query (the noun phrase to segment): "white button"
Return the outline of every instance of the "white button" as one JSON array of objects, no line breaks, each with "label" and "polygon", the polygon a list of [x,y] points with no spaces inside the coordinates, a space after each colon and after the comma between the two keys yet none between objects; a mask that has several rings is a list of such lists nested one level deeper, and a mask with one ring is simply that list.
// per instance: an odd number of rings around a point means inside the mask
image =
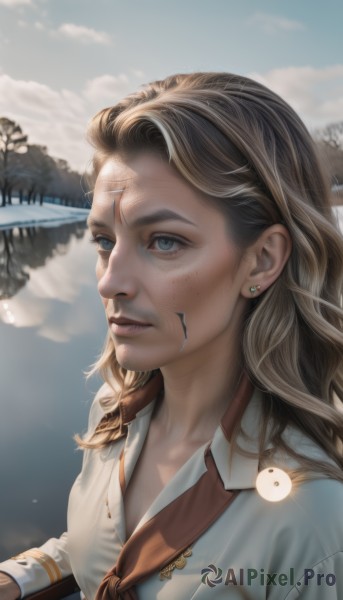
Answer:
[{"label": "white button", "polygon": [[258,475],[256,481],[256,488],[261,497],[270,502],[277,502],[282,500],[288,496],[292,488],[292,483],[288,474],[281,469],[274,467],[270,467],[261,471]]}]

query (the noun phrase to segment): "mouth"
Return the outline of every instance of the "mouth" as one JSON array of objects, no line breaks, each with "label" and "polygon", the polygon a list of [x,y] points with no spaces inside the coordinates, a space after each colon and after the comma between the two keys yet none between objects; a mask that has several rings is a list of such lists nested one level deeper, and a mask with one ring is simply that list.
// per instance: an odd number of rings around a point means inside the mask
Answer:
[{"label": "mouth", "polygon": [[111,330],[114,334],[118,336],[125,335],[130,335],[140,333],[147,330],[149,328],[153,326],[150,323],[138,321],[127,317],[111,317],[108,319],[110,326]]}]

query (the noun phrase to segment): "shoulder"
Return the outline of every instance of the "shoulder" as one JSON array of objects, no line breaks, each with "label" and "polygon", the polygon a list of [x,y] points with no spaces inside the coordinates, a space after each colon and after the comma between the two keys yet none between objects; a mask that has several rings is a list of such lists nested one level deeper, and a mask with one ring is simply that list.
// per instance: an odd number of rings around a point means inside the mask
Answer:
[{"label": "shoulder", "polygon": [[279,565],[286,566],[293,569],[295,576],[295,584],[286,599],[298,598],[299,594],[312,600],[321,600],[325,598],[335,600],[342,597],[343,589],[343,521],[342,517],[343,495],[343,483],[330,479],[318,479],[304,482],[295,487],[290,496],[289,500],[284,507],[283,514],[279,514],[280,522],[277,526],[278,533],[274,559],[276,569],[280,569]]},{"label": "shoulder", "polygon": [[312,538],[322,549],[324,555],[328,555],[336,551],[343,551],[343,521],[342,517],[343,497],[343,483],[336,480],[323,478],[304,482],[295,487],[291,495],[290,502],[291,516],[299,526],[299,530],[305,537]]},{"label": "shoulder", "polygon": [[[325,586],[316,588],[317,573],[332,573],[337,583],[343,572],[343,521],[342,517],[343,495],[343,483],[330,479],[316,479],[294,485],[289,495],[279,502],[270,502],[265,500],[254,490],[243,492],[241,506],[245,508],[244,529],[248,536],[251,548],[250,560],[267,573],[293,573],[292,577],[288,577],[286,587],[274,589],[276,595],[271,594],[271,598],[297,598],[300,592],[309,591],[308,599],[321,600],[326,596],[320,594]],[[304,580],[306,573],[308,581],[312,576],[310,587]],[[237,504],[237,520],[240,518]],[[342,596],[333,596],[335,599]],[[290,579],[294,579],[293,585]],[[339,584],[343,587],[343,581]]]},{"label": "shoulder", "polygon": [[[292,451],[290,454],[285,447],[274,447],[269,445],[270,454],[267,453],[260,463],[260,470],[275,466],[286,472],[292,480],[292,489],[284,499],[278,502],[273,502],[263,499],[256,490],[252,492],[249,503],[259,520],[259,531],[274,549],[274,561],[282,563],[287,556],[288,564],[302,564],[313,565],[343,552],[343,521],[342,517],[343,495],[343,482],[325,476],[325,465],[335,465],[333,461],[318,444],[295,427],[289,425],[282,434],[283,440]],[[322,474],[311,472],[311,461],[324,464]],[[306,470],[302,482],[298,474],[300,467]]]},{"label": "shoulder", "polygon": [[[286,448],[277,448],[273,455],[273,465],[286,471],[292,480],[292,489],[288,496],[271,507],[274,503],[267,502],[271,511],[277,518],[284,535],[286,529],[301,536],[304,546],[298,543],[298,548],[302,548],[303,553],[307,552],[307,544],[313,544],[317,551],[317,559],[321,560],[334,553],[343,551],[343,521],[342,517],[343,495],[343,482],[325,475],[325,466],[337,466],[322,448],[306,435],[294,427],[288,425],[282,436],[288,447],[296,452],[296,455],[289,455]],[[313,461],[323,466],[322,474],[311,471]],[[299,466],[303,471],[302,481],[298,476]]]},{"label": "shoulder", "polygon": [[[248,501],[250,530],[254,530],[254,538],[260,541],[260,554],[266,553],[265,562],[270,555],[271,563],[269,567],[276,572],[283,572],[287,568],[294,567],[298,578],[304,569],[310,568],[328,560],[337,560],[343,556],[343,521],[342,517],[343,495],[343,483],[330,479],[318,479],[307,481],[294,485],[289,495],[279,502],[271,502],[264,500],[255,490]],[[261,545],[261,539],[266,541]]]}]

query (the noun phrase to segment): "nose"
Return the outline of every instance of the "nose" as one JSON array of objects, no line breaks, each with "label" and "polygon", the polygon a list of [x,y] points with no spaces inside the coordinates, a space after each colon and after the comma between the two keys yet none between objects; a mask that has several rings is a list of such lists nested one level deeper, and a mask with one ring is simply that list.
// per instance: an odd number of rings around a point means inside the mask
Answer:
[{"label": "nose", "polygon": [[132,256],[128,253],[127,249],[121,249],[116,246],[112,251],[105,266],[103,265],[100,257],[97,267],[98,285],[98,289],[100,296],[106,299],[111,299],[117,296],[123,296],[129,299],[136,295],[138,288],[138,279],[136,275],[136,271],[135,262]]}]

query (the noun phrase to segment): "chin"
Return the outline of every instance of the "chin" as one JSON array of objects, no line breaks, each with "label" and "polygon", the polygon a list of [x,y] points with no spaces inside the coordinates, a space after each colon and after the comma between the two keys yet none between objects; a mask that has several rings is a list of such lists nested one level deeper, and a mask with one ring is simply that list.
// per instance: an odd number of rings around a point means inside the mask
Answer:
[{"label": "chin", "polygon": [[158,362],[143,356],[134,356],[130,353],[126,353],[117,351],[116,356],[117,361],[121,367],[127,370],[132,371],[138,372],[147,371],[152,371],[161,367]]}]

